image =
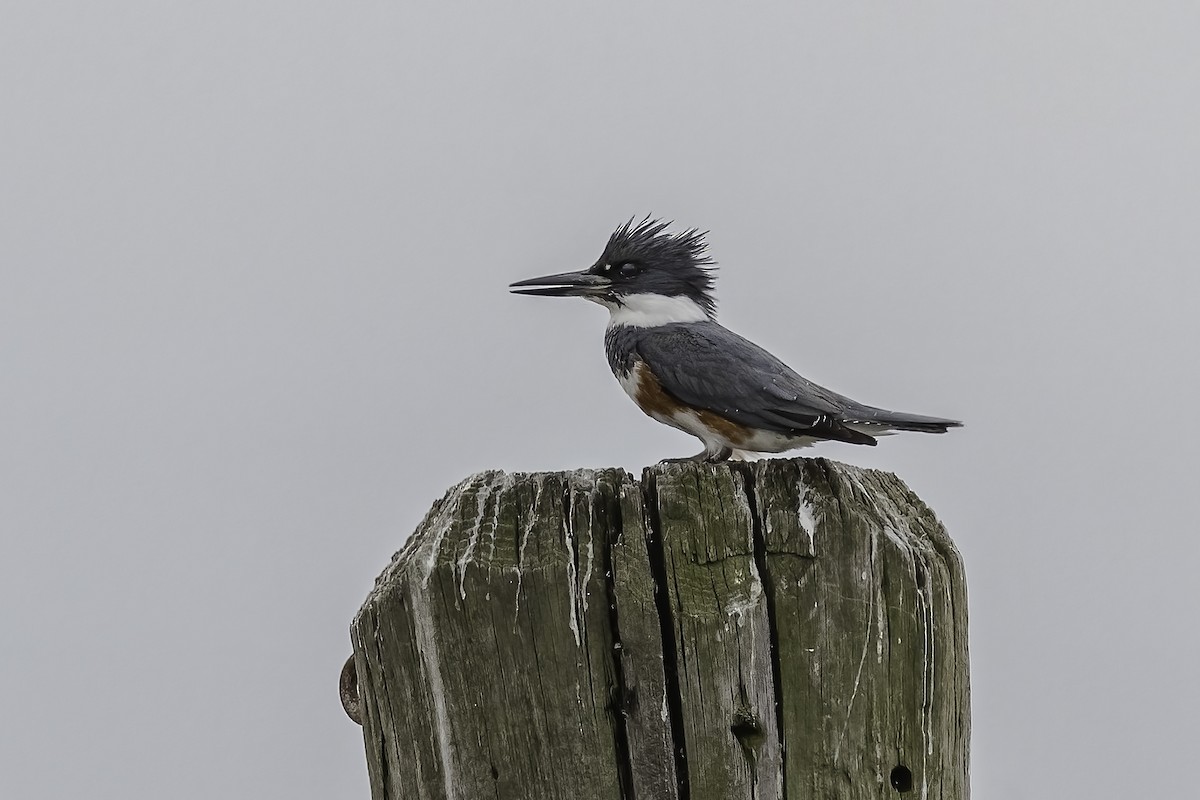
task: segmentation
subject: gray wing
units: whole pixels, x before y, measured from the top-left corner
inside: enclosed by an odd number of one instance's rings
[[[862,444],[875,444],[874,438],[843,425],[846,410],[861,408],[860,404],[803,378],[776,357],[749,341],[714,322],[672,324],[644,330],[634,348],[668,394],[690,406],[711,411],[745,426],[796,436],[810,436]]]

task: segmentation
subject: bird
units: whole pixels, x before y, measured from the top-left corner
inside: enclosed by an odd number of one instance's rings
[[[873,446],[879,436],[900,432],[944,433],[963,424],[957,420],[892,411],[861,403],[807,380],[770,352],[716,322],[715,267],[704,233],[695,228],[672,233],[672,223],[646,217],[638,221],[633,218],[613,231],[599,259],[587,269],[519,280],[508,287],[513,294],[556,297],[580,297],[603,306],[611,313],[604,339],[608,364],[623,389],[647,416],[699,438],[705,448],[695,456],[663,460],[715,463],[767,453],[780,453],[827,440]]]

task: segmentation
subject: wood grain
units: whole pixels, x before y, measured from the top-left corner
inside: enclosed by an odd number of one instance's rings
[[[674,464],[649,467],[639,480],[616,469],[530,474],[478,473],[453,488],[437,503],[381,576],[351,626],[361,715],[373,798],[622,798],[698,800],[741,798],[967,798],[969,717],[965,584],[960,557],[932,512],[894,476],[817,459],[777,459],[733,465]]]

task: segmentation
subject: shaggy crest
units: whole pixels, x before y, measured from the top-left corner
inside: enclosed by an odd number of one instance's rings
[[[638,263],[651,275],[657,274],[677,284],[709,314],[714,314],[716,305],[712,293],[715,281],[715,263],[708,253],[707,232],[692,228],[679,233],[665,232],[671,223],[647,217],[636,223],[631,219],[613,232],[597,264],[617,265],[628,262]]]

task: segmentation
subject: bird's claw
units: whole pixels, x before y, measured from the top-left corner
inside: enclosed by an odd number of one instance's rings
[[[693,456],[686,457],[662,459],[659,464],[692,463],[710,463],[712,464],[725,462],[729,459],[733,451],[729,448],[722,448],[717,451],[711,451],[707,449]]]

